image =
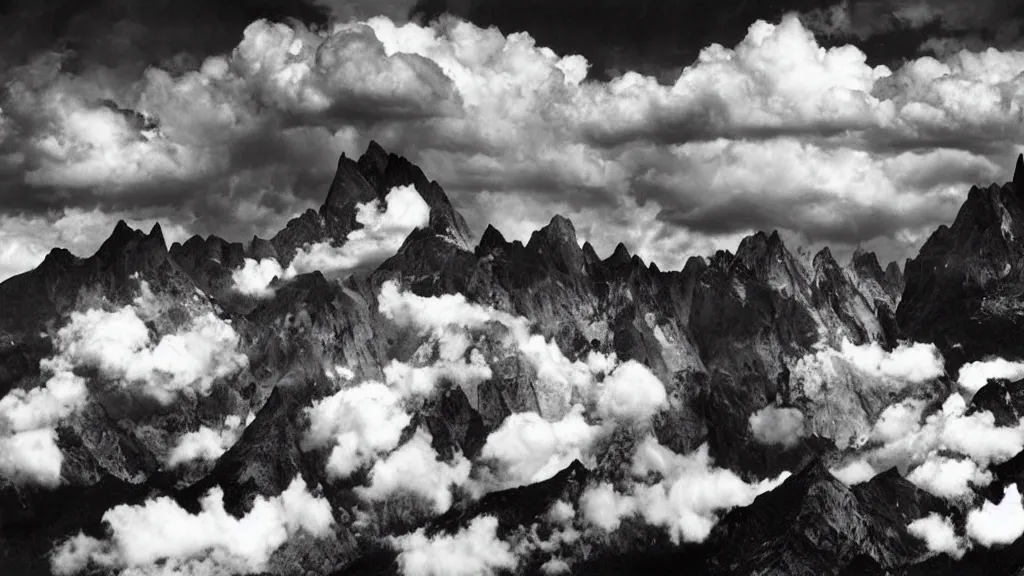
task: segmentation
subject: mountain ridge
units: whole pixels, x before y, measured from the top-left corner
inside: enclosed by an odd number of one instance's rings
[[[1024,358],[1024,347],[997,344],[991,332],[1019,324],[1013,313],[1017,295],[1024,291],[1023,155],[1011,184],[973,189],[952,226],[941,227],[903,271],[894,261],[883,268],[874,254],[860,249],[841,267],[827,247],[812,256],[790,251],[778,232],[750,234],[732,251],[688,258],[681,270],[664,270],[632,253],[622,242],[602,260],[569,219],[557,214],[525,242],[508,240],[490,224],[473,247],[467,226],[440,186],[413,164],[372,142],[358,160],[340,157],[338,171],[322,206],[298,216],[273,238],[242,243],[197,236],[168,247],[158,223],[147,233],[120,222],[96,253],[83,259],[56,247],[38,268],[0,283],[0,301],[17,303],[0,314],[0,392],[41,387],[40,362],[55,353],[52,335],[72,311],[133,306],[142,283],[170,304],[174,318],[208,315],[229,324],[248,363],[234,373],[214,380],[209,391],[168,407],[120,406],[104,396],[61,428],[62,446],[71,451],[62,477],[65,491],[109,489],[133,496],[170,494],[192,511],[205,490],[222,486],[227,512],[238,519],[250,511],[256,499],[280,496],[296,476],[326,495],[339,523],[326,550],[308,557],[317,573],[330,573],[342,566],[366,567],[375,557],[393,569],[394,551],[381,552],[348,512],[369,469],[341,481],[322,472],[329,454],[304,448],[300,437],[310,405],[357,381],[387,382],[397,363],[470,362],[469,353],[453,360],[430,332],[399,325],[382,311],[382,287],[393,280],[410,293],[427,299],[458,295],[468,304],[519,319],[568,361],[582,364],[614,354],[616,363],[638,362],[665,385],[665,407],[651,418],[648,432],[662,446],[680,456],[705,450],[714,463],[750,483],[796,469],[778,488],[724,514],[705,545],[673,547],[663,532],[630,524],[604,540],[609,558],[625,558],[650,546],[652,563],[692,553],[710,573],[780,573],[835,574],[864,565],[888,571],[925,570],[938,563],[905,526],[925,514],[953,512],[892,469],[850,488],[829,469],[843,456],[838,429],[867,433],[887,405],[905,396],[854,378],[833,381],[823,397],[796,367],[846,345],[893,352],[905,339],[934,337],[951,370],[992,353]],[[427,435],[441,465],[485,454],[484,443],[514,415],[533,412],[548,422],[568,418],[569,403],[548,397],[537,367],[509,342],[511,329],[492,320],[468,335],[490,373],[473,382],[442,376],[402,431],[399,447]],[[408,234],[396,252],[373,269],[338,280],[317,271],[277,279],[266,296],[237,295],[233,275],[250,260],[275,259],[284,268],[302,248],[323,242],[340,249],[358,227],[356,206],[376,201],[381,208],[396,186],[412,186],[430,209],[427,223]],[[456,535],[479,515],[495,515],[503,535],[542,521],[556,502],[579,506],[592,482],[625,483],[615,455],[637,442],[630,427],[612,438],[593,467],[572,458],[548,479],[464,500],[440,516],[418,508],[376,509],[391,525]],[[242,417],[251,410],[255,418],[207,468],[175,472],[159,462],[174,432],[224,424],[225,416]],[[807,414],[799,439],[766,445],[751,427],[754,416],[788,409]],[[992,384],[978,392],[972,411],[988,410],[1005,425],[1023,410],[1014,394]],[[22,501],[21,491],[0,481],[0,502]],[[995,471],[1007,479],[1017,478],[1016,459]],[[969,350],[953,339],[958,334],[982,338]],[[50,535],[44,527],[27,522],[26,532]],[[950,390],[951,381],[942,375],[932,388]],[[749,546],[740,542],[753,533],[763,536]],[[99,510],[82,510],[95,525]],[[885,504],[896,501],[908,506],[894,511]],[[820,408],[828,427],[813,419]]]

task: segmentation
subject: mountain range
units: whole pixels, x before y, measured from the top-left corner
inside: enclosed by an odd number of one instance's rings
[[[1024,476],[1024,155],[1010,183],[971,189],[953,224],[939,227],[903,267],[861,250],[841,266],[826,247],[814,255],[787,247],[778,232],[752,234],[735,250],[690,258],[680,271],[663,271],[620,245],[603,260],[565,217],[555,216],[523,244],[488,226],[478,243],[442,188],[412,163],[372,143],[357,161],[343,155],[323,206],[295,217],[275,237],[242,243],[199,236],[168,246],[158,224],[147,233],[120,222],[95,254],[83,258],[56,247],[36,269],[0,282],[0,573],[11,576],[61,574],[464,574],[536,573],[859,574],[1024,574],[1024,509],[1017,486]]]

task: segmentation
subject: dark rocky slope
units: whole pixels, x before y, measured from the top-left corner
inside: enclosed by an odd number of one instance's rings
[[[1019,160],[1013,182],[986,188],[972,187],[952,226],[940,226],[923,245],[918,256],[906,263],[906,286],[896,316],[905,337],[922,342],[934,342],[947,357],[950,370],[955,372],[963,363],[982,359],[988,355],[1016,358],[1024,357],[1024,311],[1020,297],[1024,290],[1024,185],[1024,165]]]

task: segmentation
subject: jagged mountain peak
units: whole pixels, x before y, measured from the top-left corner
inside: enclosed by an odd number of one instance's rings
[[[1018,324],[1019,295],[1024,269],[1024,202],[1018,194],[1015,183],[1001,186],[993,184],[985,189],[973,185],[951,226],[940,226],[923,245],[917,257],[909,261],[904,272],[906,284],[896,318],[907,337],[924,342],[934,342],[943,350],[949,371],[957,369],[962,363],[977,360],[988,354],[1018,357],[1024,355],[1024,349],[1018,343],[1024,331]],[[1022,174],[1018,169],[1015,180]]]
[[[629,263],[633,256],[623,242],[619,242],[611,255],[604,260],[605,265],[612,267],[623,265]]]
[[[131,227],[123,220],[119,220],[111,234],[94,255],[98,260],[105,263],[109,263],[120,256],[128,257],[126,253],[131,252],[137,255],[130,258],[140,265],[146,262],[162,261],[167,255],[168,251],[162,230],[158,224],[154,226],[149,234]]]
[[[793,259],[777,230],[773,230],[770,234],[760,231],[744,238],[739,245],[735,256],[736,262],[740,263],[763,279],[775,275],[780,267],[784,268],[790,265]]]
[[[360,170],[364,174],[379,175],[384,173],[387,167],[389,160],[389,153],[374,140],[371,140],[364,154],[358,159],[357,164]]]
[[[485,254],[497,249],[501,249],[508,245],[508,242],[500,231],[489,223],[484,232],[478,245],[478,250],[481,254]]]
[[[53,248],[44,259],[39,268],[63,268],[71,265],[78,261],[78,257],[65,248]]]
[[[527,246],[536,246],[542,239],[552,246],[574,246],[578,247],[577,237],[575,228],[571,221],[563,216],[555,214],[547,225],[536,231],[532,234]]]
[[[156,242],[158,241],[166,246],[166,242],[162,230],[162,228],[159,222],[155,222],[148,235],[148,236],[152,241]]]
[[[885,275],[888,280],[902,287],[904,282],[903,269],[896,261],[892,261],[887,266],[885,270]]]
[[[526,249],[537,255],[540,262],[548,262],[562,272],[575,275],[585,274],[588,258],[578,243],[575,227],[569,219],[560,215],[555,215],[547,225],[532,233],[530,239],[526,245]]]
[[[871,276],[880,278],[884,273],[876,254],[861,247],[855,248],[851,261],[851,265],[856,271],[867,274]]]
[[[378,197],[377,193],[364,176],[358,164],[342,153],[337,166],[336,172],[327,195],[324,206],[330,207],[340,210],[351,209],[355,204],[370,202]]]
[[[838,264],[833,256],[831,251],[828,247],[824,247],[816,253],[813,259],[813,265],[816,271],[822,271],[828,269],[837,269],[839,268]]]
[[[1012,182],[1014,187],[1018,194],[1024,194],[1024,154],[1019,154],[1016,164]]]
[[[270,240],[277,258],[284,265],[290,263],[296,252],[304,245],[322,242],[328,242],[338,247],[346,242],[349,234],[362,226],[357,220],[357,205],[385,199],[395,187],[412,186],[429,207],[429,226],[413,233],[401,250],[409,250],[412,244],[433,243],[438,237],[462,250],[469,250],[470,232],[465,220],[455,209],[445,192],[437,182],[428,180],[423,171],[406,158],[387,152],[376,142],[372,142],[357,162],[342,154],[327,197],[319,212],[310,210],[291,220],[285,228]]]

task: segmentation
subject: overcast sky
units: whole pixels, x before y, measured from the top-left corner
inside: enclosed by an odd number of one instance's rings
[[[88,256],[122,218],[146,227],[159,220],[171,241],[212,232],[233,240],[272,236],[291,217],[322,202],[339,154],[359,155],[371,138],[411,159],[441,183],[478,235],[490,221],[509,237],[524,239],[556,213],[567,215],[604,256],[620,241],[664,268],[680,268],[686,256],[736,248],[739,238],[755,230],[781,229],[792,242],[832,246],[839,255],[861,246],[878,250],[883,260],[911,256],[936,225],[950,222],[973,183],[1007,182],[1023,142],[1024,5],[1006,0],[851,0],[834,4],[805,0],[352,0],[5,0],[0,12],[0,278],[32,268],[56,245]]]

